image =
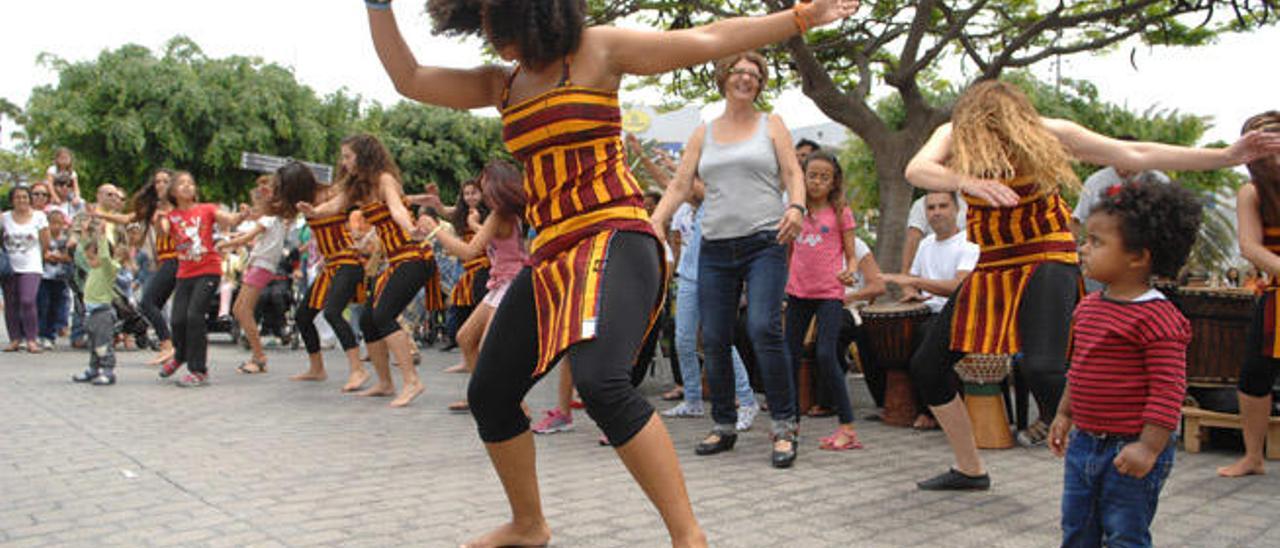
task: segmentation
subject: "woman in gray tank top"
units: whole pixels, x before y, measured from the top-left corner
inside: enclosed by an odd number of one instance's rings
[[[737,409],[734,402],[734,380],[730,353],[738,304],[745,288],[747,300],[747,329],[764,383],[772,421],[773,448],[771,462],[777,468],[789,468],[796,456],[798,426],[793,377],[783,337],[781,308],[787,276],[787,247],[799,232],[803,216],[805,191],[800,168],[793,151],[791,137],[780,117],[759,111],[754,104],[767,77],[767,62],[755,52],[746,52],[716,61],[716,81],[726,101],[725,114],[696,130],[686,148],[675,179],[653,216],[655,225],[661,227],[684,199],[695,175],[706,183],[702,246],[698,269],[698,290],[703,342],[714,425],[710,434],[698,444],[697,453],[704,456],[731,449],[736,442]],[[783,183],[793,203],[783,202]]]

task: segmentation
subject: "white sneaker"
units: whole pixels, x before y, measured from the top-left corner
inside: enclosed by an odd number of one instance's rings
[[[685,401],[672,408],[662,412],[662,415],[666,417],[685,418],[700,417],[704,416],[704,410],[701,402],[693,403]]]
[[[54,341],[50,339],[40,339],[40,346],[45,350],[54,350]]]
[[[748,431],[752,426],[755,419],[759,412],[758,406],[754,405],[739,406],[737,410],[738,419],[735,426],[737,431]]]

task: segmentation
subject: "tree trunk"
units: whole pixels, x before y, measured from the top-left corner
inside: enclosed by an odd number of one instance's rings
[[[903,146],[892,146],[879,150],[873,150],[878,178],[878,184],[880,204],[880,218],[876,230],[875,256],[879,267],[886,272],[899,272],[903,255],[907,221],[913,190],[904,175],[906,165],[914,154],[915,149]]]

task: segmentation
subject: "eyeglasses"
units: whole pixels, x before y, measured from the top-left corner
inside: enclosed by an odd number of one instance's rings
[[[49,193],[44,191],[37,191],[31,193],[32,197],[49,197]]]
[[[71,182],[67,181],[56,181],[55,180],[54,185],[58,187],[69,187],[71,186]]]
[[[750,69],[742,68],[733,68],[728,71],[728,75],[731,77],[735,75],[745,75],[750,77],[756,80],[760,80],[763,78],[759,72]]]

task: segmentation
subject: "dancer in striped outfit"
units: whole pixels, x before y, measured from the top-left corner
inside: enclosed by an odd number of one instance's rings
[[[334,332],[348,360],[349,376],[341,391],[348,392],[359,390],[370,377],[359,358],[359,345],[351,325],[342,315],[350,302],[364,303],[364,272],[347,226],[347,214],[337,213],[332,215],[308,217],[306,220],[323,261],[323,266],[296,309],[295,320],[307,351],[310,365],[308,370],[291,378],[300,381],[321,381],[327,379],[318,331],[314,323],[317,315],[321,313]],[[297,214],[296,204],[300,202],[310,203],[328,201],[337,191],[331,186],[319,184],[310,168],[298,162],[291,162],[276,171],[276,207],[281,213],[282,218],[294,218]]]
[[[412,361],[411,339],[398,323],[397,318],[419,291],[426,287],[430,300],[431,279],[435,279],[435,294],[439,296],[439,284],[431,249],[410,236],[423,237],[416,233],[413,217],[406,205],[399,169],[384,146],[373,136],[361,134],[344,139],[341,146],[341,159],[336,178],[340,187],[328,200],[317,206],[301,200],[295,207],[309,218],[328,217],[342,213],[351,205],[359,206],[364,218],[375,230],[387,257],[388,266],[376,280],[373,302],[360,318],[361,328],[378,380],[377,384],[360,394],[364,396],[396,396],[390,405],[394,407],[406,406],[425,390]],[[390,371],[389,353],[393,354],[403,376],[403,387],[397,396]]]
[[[1280,145],[1280,139],[1248,136],[1229,149],[1191,149],[1152,143],[1119,141],[1098,135],[1070,121],[1041,118],[1025,95],[1014,86],[996,80],[974,83],[956,102],[951,122],[940,127],[909,164],[905,174],[912,184],[929,190],[961,192],[969,204],[968,239],[981,247],[977,267],[943,309],[936,325],[950,328],[930,330],[911,361],[911,373],[925,400],[947,435],[957,463],[951,470],[917,485],[925,490],[968,490],[989,488],[990,480],[977,451],[968,414],[957,393],[959,385],[952,366],[965,354],[1023,354],[1021,367],[1046,419],[1055,415],[1065,382],[1071,314],[1082,293],[1082,283],[1074,241],[1068,225],[1069,211],[1057,190],[1062,186],[1080,187],[1069,162],[1074,160],[1129,169],[1203,170],[1238,164]]]
[[[366,1],[374,43],[384,67],[402,94],[421,102],[462,109],[496,106],[501,110],[505,145],[524,166],[524,187],[529,199],[524,218],[539,234],[532,244],[530,264],[513,280],[494,317],[492,329],[503,336],[484,345],[467,395],[481,435],[512,506],[513,520],[474,542],[475,546],[546,544],[551,536],[538,496],[533,440],[520,403],[528,389],[563,356],[574,364],[573,378],[592,418],[599,424],[635,478],[661,513],[675,546],[699,546],[707,542],[692,512],[675,453],[662,422],[630,383],[630,370],[663,300],[665,269],[661,245],[642,205],[641,189],[626,166],[620,132],[621,120],[617,91],[623,74],[657,74],[792,37],[798,32],[851,15],[857,1],[818,0],[772,16],[732,19],[697,28],[667,33],[600,26],[587,28],[583,0],[506,1],[432,0],[427,6],[439,32],[485,36],[502,59],[519,62],[515,69],[492,65],[466,70],[420,66],[402,37],[387,1]]]

